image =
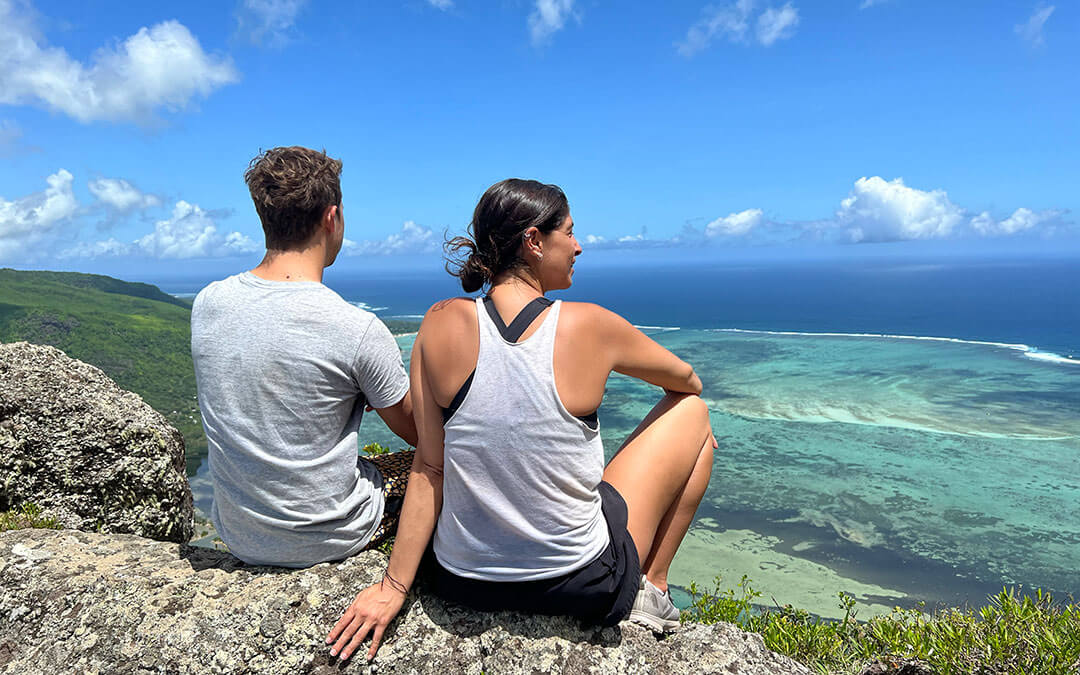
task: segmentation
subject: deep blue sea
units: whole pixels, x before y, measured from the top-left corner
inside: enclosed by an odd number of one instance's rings
[[[717,574],[726,588],[746,574],[765,597],[835,617],[839,590],[856,596],[862,618],[899,606],[979,603],[1004,585],[1045,588],[1059,595],[1080,594],[1080,297],[1080,259],[905,260],[899,259],[720,263],[693,258],[680,263],[577,264],[574,287],[554,297],[595,302],[620,313],[694,366],[701,375],[720,447],[708,493],[672,570],[672,582],[683,590],[693,581],[708,585]],[[345,266],[331,268],[324,281],[347,299],[384,317],[419,317],[432,302],[461,291],[435,263],[429,271],[364,272]],[[660,396],[659,390],[621,376],[612,377],[599,415],[609,457]],[[193,293],[207,280],[152,280],[169,293]],[[373,414],[364,422],[364,438],[394,443]],[[208,506],[205,465],[192,480],[201,508]],[[412,336],[398,338],[407,355]]]

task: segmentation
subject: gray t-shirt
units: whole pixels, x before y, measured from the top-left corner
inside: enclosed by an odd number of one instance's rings
[[[198,399],[207,438],[214,495],[211,519],[231,553],[247,563],[302,567],[355,554],[369,541],[382,516],[381,476],[370,462],[358,462],[358,433],[365,402],[378,409],[395,405],[407,394],[409,384],[398,347],[386,326],[372,314],[347,303],[337,294],[319,282],[274,282],[247,272],[210,284],[197,295],[192,308],[192,354],[196,372]]]

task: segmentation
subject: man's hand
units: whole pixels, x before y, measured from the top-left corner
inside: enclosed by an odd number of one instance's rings
[[[367,654],[368,661],[373,659],[378,648],[385,629],[398,613],[403,605],[406,595],[384,580],[365,589],[359,593],[341,618],[327,636],[326,643],[333,644],[330,652],[332,657],[340,655],[340,660],[346,660],[355,652],[370,631],[373,640]]]

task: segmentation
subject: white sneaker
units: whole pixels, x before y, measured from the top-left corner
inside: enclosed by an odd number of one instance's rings
[[[677,628],[680,624],[680,612],[674,605],[667,591],[661,591],[642,575],[638,591],[629,617],[630,621],[644,626],[657,633],[670,632]]]

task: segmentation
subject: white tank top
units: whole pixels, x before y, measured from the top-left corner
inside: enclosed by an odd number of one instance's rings
[[[554,302],[538,329],[523,342],[508,342],[488,315],[481,298],[477,298],[479,349],[476,370],[463,401],[444,426],[443,506],[434,535],[434,552],[441,566],[458,576],[491,581],[523,581],[558,577],[589,564],[608,546],[609,536],[597,487],[602,478],[604,459],[600,433],[567,411],[558,396],[554,380],[553,354],[561,301]]]

